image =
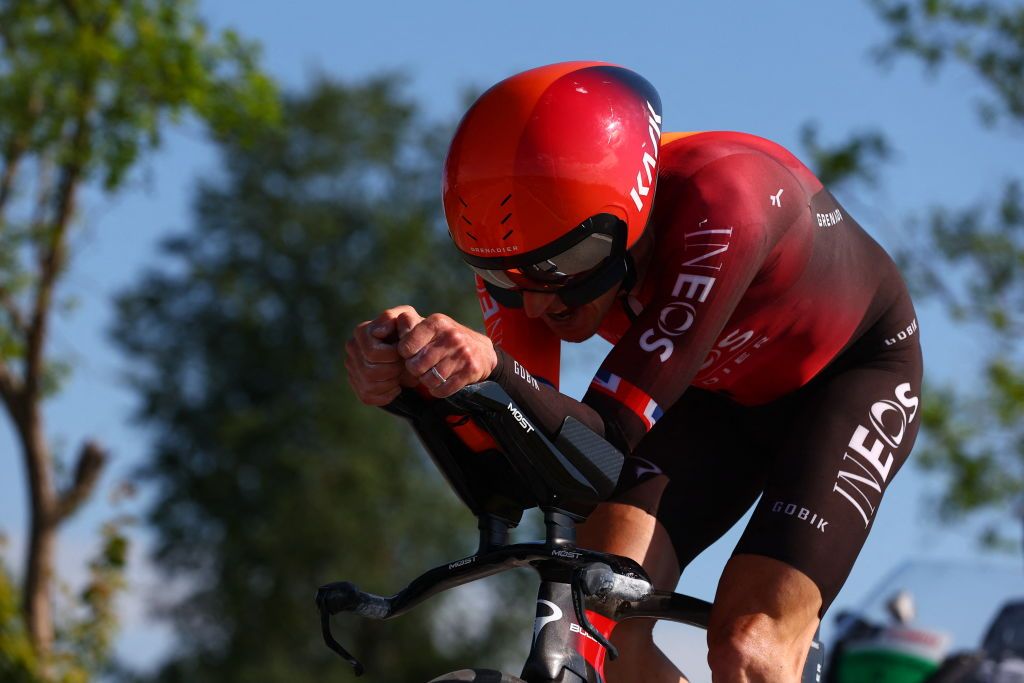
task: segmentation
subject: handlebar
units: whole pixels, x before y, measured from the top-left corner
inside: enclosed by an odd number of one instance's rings
[[[428,598],[445,590],[511,569],[528,566],[562,569],[569,576],[577,622],[589,635],[606,648],[609,657],[615,660],[618,651],[589,620],[587,609],[598,611],[618,621],[631,618],[654,618],[707,627],[711,605],[705,601],[665,591],[656,590],[641,566],[629,558],[553,543],[526,543],[500,547],[483,554],[475,555],[429,570],[393,596],[385,597],[363,591],[350,581],[325,584],[317,592],[316,603],[320,613],[323,638],[327,645],[351,664],[357,676],[363,672],[363,666],[335,640],[330,630],[329,616],[346,612],[377,620],[387,620],[403,614]]]

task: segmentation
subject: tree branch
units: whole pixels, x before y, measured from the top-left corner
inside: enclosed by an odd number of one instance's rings
[[[17,411],[17,398],[22,388],[18,379],[11,371],[2,358],[0,358],[0,396],[3,400],[12,416],[16,419]]]
[[[64,261],[66,244],[65,238],[73,213],[76,190],[83,168],[82,153],[88,142],[89,130],[86,116],[91,98],[91,87],[83,97],[85,101],[78,116],[70,145],[72,151],[71,160],[63,166],[55,200],[56,207],[54,221],[50,232],[44,240],[45,244],[39,256],[39,268],[40,274],[27,337],[25,378],[26,392],[30,401],[35,401],[39,394],[43,371],[43,355],[54,286]]]
[[[17,139],[12,140],[5,155],[5,164],[2,175],[0,175],[0,228],[3,224],[2,216],[11,191],[21,157],[24,150]]]
[[[0,306],[7,315],[10,320],[10,324],[17,333],[23,336],[27,335],[28,330],[28,326],[23,313],[14,300],[11,299],[8,293],[0,289]]]
[[[5,164],[2,176],[0,176],[0,218],[2,218],[4,209],[9,198],[21,159],[27,149],[29,136],[28,131],[23,130],[13,135],[5,153]],[[43,108],[43,98],[38,88],[34,87],[26,103],[26,120],[32,121],[39,117]]]
[[[70,487],[59,494],[56,510],[58,524],[73,514],[90,496],[98,480],[107,460],[107,454],[98,444],[92,441],[86,441],[79,452],[75,468],[74,479]]]

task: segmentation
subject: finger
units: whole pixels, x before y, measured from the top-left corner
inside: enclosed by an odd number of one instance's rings
[[[450,361],[442,361],[422,376],[421,381],[428,390],[431,395],[437,398],[446,398],[454,394],[468,384],[468,374]]]
[[[375,406],[385,405],[393,400],[400,394],[402,386],[395,380],[376,382],[366,380],[350,370],[348,377],[348,381],[358,399],[365,404]]]
[[[369,333],[375,338],[381,340],[385,340],[389,337],[396,336],[395,324],[394,320],[383,320],[369,323]]]
[[[380,340],[371,335],[370,329],[374,323],[365,322],[357,326],[354,336],[350,342],[355,344],[358,349],[352,350],[346,344],[346,350],[351,354],[362,360],[374,363],[399,363],[403,360],[397,351],[395,344]]]
[[[427,389],[431,394],[436,396],[441,395],[437,392],[443,392],[448,382],[447,370],[443,372],[440,367],[434,366],[430,366],[427,370],[419,376],[419,383]]]
[[[458,324],[451,319],[439,314],[432,314],[426,318],[422,319],[405,335],[401,338],[398,344],[398,352],[404,359],[409,359],[430,343],[435,337]]]
[[[448,353],[448,349],[435,338],[422,348],[413,356],[405,360],[404,366],[406,370],[415,376],[421,376],[442,361]]]
[[[377,339],[393,341],[400,337],[422,318],[412,306],[402,305],[385,310],[376,318],[370,322],[370,334]],[[401,328],[398,322],[403,319],[407,320]],[[412,323],[408,324],[410,319]]]
[[[381,391],[380,387],[390,389],[400,385],[400,380],[405,369],[400,363],[369,364],[350,357],[345,360],[345,367],[347,371],[349,382],[358,393],[364,393],[368,391]]]
[[[355,341],[350,339],[346,344],[346,354],[345,365],[349,372],[373,380],[395,379],[400,376],[404,369],[403,361],[392,348],[387,354],[396,356],[396,359],[383,362],[375,362],[367,359]]]
[[[401,393],[401,387],[397,387],[388,391],[377,394],[367,394],[359,398],[364,404],[379,407],[387,405],[394,401]]]
[[[399,340],[407,336],[409,332],[425,319],[414,310],[410,306],[409,310],[402,311],[395,320],[396,328]]]
[[[377,383],[384,382],[397,383],[402,374],[404,369],[402,365],[398,363],[385,363],[377,364],[367,363],[356,369],[357,373],[368,383]]]
[[[399,354],[403,359],[407,360],[413,357],[432,341],[436,333],[434,326],[428,318],[415,325],[408,333],[401,338],[396,347]]]

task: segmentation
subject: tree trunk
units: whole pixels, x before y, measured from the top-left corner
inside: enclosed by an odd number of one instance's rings
[[[26,568],[24,592],[24,616],[27,629],[35,651],[41,661],[45,663],[52,648],[54,636],[53,616],[51,606],[51,588],[55,558],[56,525],[44,516],[33,511],[30,542],[26,562]]]
[[[54,622],[52,608],[52,592],[54,575],[57,530],[63,521],[69,517],[89,498],[97,483],[106,460],[106,454],[95,442],[85,441],[78,455],[72,481],[60,491],[55,484],[50,452],[45,441],[42,417],[36,401],[29,401],[26,393],[22,392],[7,402],[14,416],[24,456],[31,502],[30,540],[25,561],[25,575],[22,596],[22,607],[26,628],[35,653],[43,664],[44,677],[54,640]]]
[[[26,627],[35,651],[44,667],[52,648],[54,631],[51,603],[51,588],[54,569],[56,532],[59,521],[56,511],[57,500],[49,454],[43,434],[43,426],[37,405],[21,405],[18,423],[31,498],[31,525],[23,592],[23,611]]]

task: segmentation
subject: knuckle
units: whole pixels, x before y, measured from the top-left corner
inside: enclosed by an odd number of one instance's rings
[[[445,331],[444,338],[447,345],[458,352],[464,352],[467,345],[464,333],[459,328],[450,328]]]
[[[401,357],[407,358],[413,354],[414,348],[413,340],[408,337],[398,342],[396,349]]]
[[[449,327],[453,321],[449,317],[444,314],[438,313],[433,313],[427,317],[427,319],[431,325],[438,328]]]

